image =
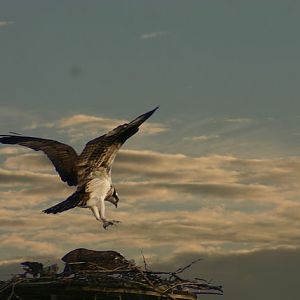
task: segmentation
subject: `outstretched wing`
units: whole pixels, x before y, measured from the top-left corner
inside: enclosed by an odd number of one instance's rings
[[[122,145],[129,138],[133,135],[139,130],[139,126],[149,118],[158,108],[157,106],[156,108],[138,117],[129,123],[126,123],[115,128],[106,134],[92,140],[87,143],[82,153],[80,154],[77,165],[78,183],[79,185],[83,185],[86,181],[89,174],[96,170],[99,170],[99,168],[105,168],[108,174],[110,172],[113,162],[118,151]]]
[[[77,174],[74,170],[75,162],[78,156],[74,149],[70,146],[59,142],[54,140],[26,136],[14,135],[0,135],[0,142],[4,144],[16,144],[30,148],[36,151],[43,151],[48,157],[54,165],[56,170],[60,176],[62,180],[71,186],[73,185],[77,185]]]

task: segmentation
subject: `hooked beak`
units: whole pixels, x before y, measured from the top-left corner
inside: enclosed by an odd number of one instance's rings
[[[114,189],[114,191],[113,196],[116,201],[114,201],[114,204],[116,208],[118,207],[119,197],[118,196],[118,192],[117,194],[116,189]]]
[[[116,209],[118,206],[119,198],[117,194],[116,193],[115,198],[117,201],[115,201],[115,204],[114,202]]]

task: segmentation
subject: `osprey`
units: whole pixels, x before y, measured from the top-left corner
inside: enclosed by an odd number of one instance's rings
[[[119,199],[118,193],[112,184],[111,175],[112,164],[118,151],[124,142],[139,130],[139,126],[149,118],[158,108],[158,107],[138,117],[129,123],[126,123],[115,128],[107,133],[88,142],[80,155],[70,146],[54,140],[18,135],[0,135],[0,142],[4,144],[16,144],[30,148],[36,151],[43,151],[52,162],[62,181],[67,183],[70,186],[77,186],[77,190],[65,200],[43,211],[48,214],[56,214],[77,207],[81,207],[90,208],[95,217],[98,221],[102,222],[104,229],[119,222],[115,220],[107,220],[105,216],[105,201],[109,201],[117,207]]]

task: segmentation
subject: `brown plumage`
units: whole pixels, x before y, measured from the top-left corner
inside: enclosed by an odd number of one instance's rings
[[[0,143],[7,144],[16,144],[30,148],[36,151],[42,151],[46,154],[53,164],[61,179],[71,186],[77,186],[77,190],[66,200],[44,211],[46,213],[51,213],[55,214],[78,206],[91,208],[97,220],[101,220],[105,228],[115,222],[105,220],[103,200],[109,201],[117,206],[118,200],[118,195],[115,189],[111,183],[111,168],[116,155],[118,151],[125,141],[133,135],[139,130],[139,126],[149,118],[158,108],[158,107],[138,117],[129,123],[126,123],[115,128],[107,133],[88,142],[80,155],[70,146],[54,140],[18,135],[0,135]]]

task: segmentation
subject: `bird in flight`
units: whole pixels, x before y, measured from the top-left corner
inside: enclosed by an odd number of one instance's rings
[[[77,186],[77,190],[65,200],[43,211],[48,214],[56,214],[77,207],[90,208],[93,214],[98,221],[102,222],[104,229],[120,222],[115,220],[107,220],[105,214],[105,201],[109,201],[117,207],[119,201],[119,197],[115,187],[112,183],[111,176],[112,165],[119,149],[124,144],[126,140],[138,132],[139,126],[147,120],[158,108],[158,107],[141,115],[130,122],[120,125],[107,133],[88,142],[80,155],[69,145],[53,140],[27,136],[23,136],[18,134],[8,135],[0,135],[0,142],[4,144],[16,144],[30,148],[36,151],[43,151],[52,162],[62,181],[67,183],[70,186]]]

